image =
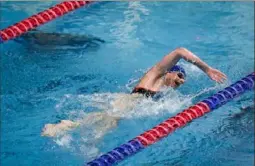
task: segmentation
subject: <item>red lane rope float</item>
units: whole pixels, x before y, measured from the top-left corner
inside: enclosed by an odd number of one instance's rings
[[[185,126],[186,124],[194,119],[198,118],[202,116],[206,113],[210,111],[210,110],[209,106],[205,103],[204,102],[200,102],[195,105],[190,107],[182,112],[177,114],[177,115],[166,120],[150,130],[147,131],[135,138],[138,139],[144,146],[148,146],[156,142],[162,138],[168,135],[174,131],[178,128]]]
[[[32,16],[19,22],[0,31],[0,43],[1,43],[19,36],[24,33],[39,26],[48,22],[54,19],[72,11],[81,7],[93,1],[88,0],[90,1],[66,1],[58,4],[50,8]]]
[[[97,158],[90,162],[84,165],[91,166],[109,166],[113,165],[138,152],[148,146],[156,142],[162,138],[165,137],[177,129],[184,126],[189,122],[204,115],[204,114],[214,110],[223,105],[229,101],[245,92],[254,88],[254,84],[255,76],[253,72],[242,79],[229,86],[215,94],[192,106],[179,113],[175,116],[168,119],[151,129],[124,144],[123,144],[109,152]]]

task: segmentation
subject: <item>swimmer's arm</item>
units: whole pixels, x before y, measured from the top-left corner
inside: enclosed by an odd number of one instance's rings
[[[180,59],[184,59],[186,61],[191,63],[195,65],[208,75],[211,79],[216,81],[219,82],[223,82],[223,79],[226,79],[226,75],[215,69],[211,67],[200,59],[200,58],[190,51],[184,48],[177,48],[169,54],[164,57],[155,67],[159,72],[160,74],[164,74],[167,70],[168,69],[174,66]]]
[[[176,49],[167,55],[155,66],[159,71],[160,73],[161,71],[163,75],[167,70],[168,69],[174,66],[180,59],[184,59],[186,61],[194,64],[198,67],[203,71],[206,72],[208,71],[210,67],[204,62],[194,54],[188,50],[184,48],[178,48]]]
[[[227,78],[227,76],[223,73],[220,71],[216,69],[211,67],[204,62],[198,57],[194,54],[188,50],[184,48],[181,48],[179,52],[179,56],[183,59],[195,65],[201,69],[204,72],[208,75],[208,77],[215,81],[219,83],[223,83]]]

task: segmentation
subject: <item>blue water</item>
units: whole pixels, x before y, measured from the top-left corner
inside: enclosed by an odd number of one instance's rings
[[[89,34],[107,41],[92,48],[40,48],[9,41],[1,45],[1,166],[14,165],[81,165],[99,155],[104,153],[133,138],[139,134],[178,112],[236,81],[254,71],[254,6],[252,2],[98,2],[92,5],[80,9],[42,26],[38,29],[51,32],[79,34]],[[254,110],[249,110],[239,116],[240,108],[250,105],[254,100],[254,91],[247,93],[216,110],[178,130],[166,138],[122,162],[118,165],[132,166],[137,165],[145,166],[188,165],[215,165],[248,166],[254,164]],[[89,134],[89,130],[82,128],[78,128],[61,137],[55,138],[42,137],[41,132],[44,125],[48,123],[56,123],[63,119],[78,119],[86,113],[101,109],[97,107],[100,103],[109,104],[117,93],[129,93],[134,85],[145,72],[165,55],[174,49],[181,46],[191,50],[212,67],[219,69],[228,76],[228,81],[221,85],[216,84],[197,68],[184,61],[179,62],[187,69],[188,78],[185,85],[175,91],[169,90],[164,99],[157,102],[145,99],[133,110],[124,114],[119,124],[100,139],[95,139],[93,134]],[[47,8],[58,2],[1,2],[1,20],[0,29],[4,28]]]

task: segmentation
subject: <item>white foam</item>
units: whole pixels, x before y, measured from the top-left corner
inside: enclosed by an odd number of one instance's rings
[[[58,104],[58,108],[63,110],[68,109],[68,104],[79,104],[85,110],[79,109],[81,110],[69,110],[68,113],[74,117],[75,114],[82,116],[86,115],[86,112],[84,112],[88,107],[95,108],[95,111],[100,111],[105,112],[109,115],[114,117],[127,118],[137,118],[141,117],[157,115],[166,112],[173,113],[179,111],[179,109],[188,106],[192,105],[192,99],[200,95],[209,91],[220,89],[223,87],[217,84],[213,87],[204,89],[201,91],[191,95],[184,95],[177,91],[178,90],[169,89],[163,92],[163,97],[156,101],[150,98],[146,98],[141,95],[133,95],[122,93],[102,93],[86,95],[70,95],[67,101],[66,99],[64,103],[61,99],[62,104]],[[80,119],[79,117],[76,118]],[[91,111],[94,112],[94,110]]]
[[[68,135],[64,135],[59,138],[57,138],[54,140],[59,146],[68,147],[66,148],[70,147],[70,144],[73,139],[71,135],[67,134]]]

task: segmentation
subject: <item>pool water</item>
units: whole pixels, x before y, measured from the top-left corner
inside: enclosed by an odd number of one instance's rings
[[[133,138],[186,108],[207,97],[254,71],[254,2],[136,2],[98,2],[82,8],[55,20],[38,28],[43,31],[81,35],[91,35],[105,40],[105,42],[86,47],[48,46],[37,46],[32,43],[18,43],[12,40],[0,45],[1,49],[1,165],[81,165]],[[185,127],[177,130],[166,138],[122,162],[118,165],[132,166],[137,165],[145,166],[188,165],[227,165],[254,165],[254,110],[248,110],[242,114],[240,108],[251,105],[254,101],[254,90],[237,98],[218,109],[196,120]],[[196,54],[209,65],[222,71],[228,76],[228,80],[223,84],[219,85],[212,81],[196,67],[182,60],[180,64],[185,68],[188,76],[185,84],[177,90],[168,90],[163,98],[158,101],[143,99],[131,110],[122,113],[122,118],[114,128],[98,139],[95,134],[101,131],[90,126],[79,127],[58,137],[52,138],[40,136],[42,129],[46,123],[56,123],[64,119],[75,120],[80,119],[88,113],[96,111],[113,111],[109,105],[122,93],[129,93],[144,73],[165,55],[177,47],[185,47]],[[58,2],[1,2],[1,29],[52,6]]]

